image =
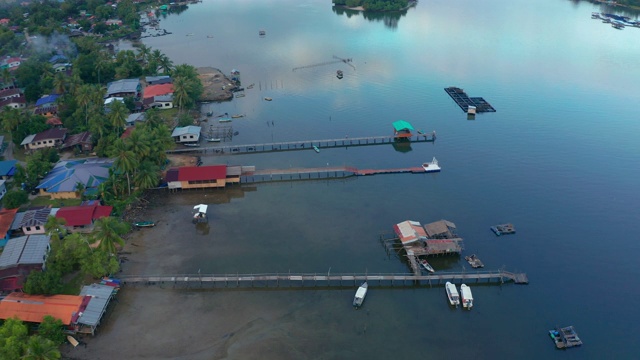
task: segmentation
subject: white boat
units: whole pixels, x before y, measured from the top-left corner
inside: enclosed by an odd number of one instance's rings
[[[206,141],[209,142],[221,142],[222,139],[220,138],[207,138]]]
[[[459,294],[455,286],[455,285],[450,282],[446,282],[445,289],[446,289],[446,293],[450,303],[450,305],[455,306],[457,307],[460,303]]]
[[[368,287],[368,286],[367,282],[364,282],[357,290],[355,296],[354,295],[353,305],[356,309],[362,306],[364,300],[367,293]]]
[[[435,271],[433,267],[426,261],[428,260],[422,259],[421,258],[420,263],[428,272],[434,273]]]
[[[473,297],[470,289],[467,285],[463,284],[461,286],[461,295],[463,307],[470,310],[473,306]]]
[[[221,124],[222,123],[231,122],[233,120],[230,118],[222,118],[218,120]]]
[[[440,172],[441,170],[441,168],[439,167],[437,159],[434,156],[431,162],[426,162],[422,164],[422,167],[427,173],[432,172]]]
[[[313,150],[317,153],[321,152],[320,151],[320,150],[317,146],[313,146]]]

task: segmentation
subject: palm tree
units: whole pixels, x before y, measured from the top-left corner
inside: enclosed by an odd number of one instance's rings
[[[160,68],[163,70],[163,74],[170,74],[173,66],[173,62],[167,56],[163,54],[159,60],[158,63]]]
[[[61,94],[65,93],[67,81],[67,78],[65,74],[61,72],[57,72],[59,73],[56,73],[54,78],[53,80],[53,84],[54,90],[57,94]]]
[[[5,83],[9,83],[11,79],[12,81],[12,76],[8,68],[4,68],[2,71],[2,75],[1,76],[4,84]]]
[[[120,101],[114,101],[109,104],[108,118],[111,124],[117,132],[117,135],[120,136],[121,132],[124,127],[126,123],[127,115],[128,117],[129,112],[124,103]]]
[[[2,127],[6,132],[10,132],[14,130],[20,123],[20,119],[21,115],[19,110],[17,109],[6,106],[0,115],[2,120]]]
[[[149,47],[143,44],[141,44],[138,48],[139,53],[138,54],[138,55],[140,59],[143,63],[146,63],[149,58],[151,54],[151,47]]]
[[[68,79],[69,91],[72,94],[76,95],[77,91],[78,91],[82,84],[82,81],[78,73],[74,71],[73,75]]]
[[[76,94],[75,94],[78,104],[85,108],[85,121],[88,126],[88,106],[91,101],[92,97],[92,90],[91,85],[87,84],[82,84],[77,90]]]
[[[25,353],[22,357],[22,359],[27,360],[55,360],[61,358],[61,354],[56,345],[53,341],[49,340],[37,335],[30,337],[26,345],[26,349]]]
[[[125,141],[131,151],[135,154],[137,158],[142,159],[150,154],[150,150],[149,141],[148,137],[144,136],[144,133],[138,129],[135,129],[131,134]]]
[[[119,222],[115,217],[103,217],[95,221],[95,229],[92,235],[96,241],[100,241],[99,248],[111,255],[115,255],[117,250],[116,245],[124,246],[124,241],[121,236],[128,231],[126,224]]]
[[[101,84],[101,71],[104,71],[107,67],[108,63],[101,58],[98,58],[94,65],[97,72],[98,78],[98,84]]]
[[[127,179],[128,191],[129,196],[131,193],[130,174],[136,169],[138,165],[138,161],[134,153],[126,145],[122,139],[117,139],[114,143],[111,148],[110,152],[110,156],[115,158],[114,165],[116,169],[126,174]]]
[[[182,77],[175,77],[173,85],[174,90],[173,94],[173,98],[181,113],[184,107],[190,103],[189,93],[188,90],[189,84],[186,78]]]
[[[134,178],[134,183],[139,189],[144,190],[152,188],[157,186],[159,181],[158,172],[158,167],[150,161],[144,161],[139,168]]]
[[[66,220],[63,218],[58,218],[54,216],[48,216],[47,220],[44,226],[46,234],[48,234],[53,241],[55,243],[65,236],[67,232],[66,228],[63,226],[66,224]]]

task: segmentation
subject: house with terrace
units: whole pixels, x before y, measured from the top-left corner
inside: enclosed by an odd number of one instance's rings
[[[187,126],[185,127],[176,127],[173,131],[171,135],[177,143],[198,143],[200,139],[201,129],[199,126]]]
[[[57,163],[53,169],[49,172],[36,188],[39,189],[41,195],[48,195],[53,199],[65,199],[78,198],[82,195],[77,191],[77,187],[80,182],[84,188],[85,193],[91,193],[97,191],[98,186],[109,178],[109,170],[113,164],[113,160],[104,158],[87,158],[83,159],[63,160]]]
[[[21,147],[22,145],[27,150],[35,150],[44,148],[57,147],[63,144],[64,140],[66,139],[67,129],[63,128],[52,128],[37,134],[28,135],[21,143]]]
[[[21,229],[23,234],[27,235],[38,234],[45,234],[46,231],[44,226],[46,223],[49,216],[55,216],[59,208],[42,208],[38,209],[29,210],[25,211],[22,215],[20,223],[18,226]]]
[[[139,79],[124,79],[122,80],[115,81],[107,84],[107,90],[105,98],[114,97],[130,97],[139,98],[141,91],[141,85]]]

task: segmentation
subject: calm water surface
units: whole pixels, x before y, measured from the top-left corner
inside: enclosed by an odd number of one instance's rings
[[[362,312],[351,309],[352,290],[292,292],[293,302],[280,305],[305,308],[291,326],[302,336],[288,340],[292,347],[312,358],[475,358],[630,358],[638,355],[640,346],[633,335],[640,312],[634,301],[640,294],[638,265],[640,210],[639,179],[640,28],[615,29],[589,17],[598,7],[590,3],[550,0],[527,2],[497,1],[423,1],[398,18],[366,19],[361,15],[336,14],[328,0],[300,1],[228,1],[203,2],[178,15],[167,15],[160,24],[174,35],[144,39],[144,43],[165,52],[174,62],[241,70],[243,85],[257,84],[244,98],[208,106],[216,112],[246,113],[248,117],[234,121],[234,144],[391,134],[391,122],[402,118],[418,128],[439,133],[436,144],[413,144],[409,151],[396,151],[391,145],[231,157],[207,158],[204,162],[252,165],[263,168],[312,167],[344,164],[364,168],[415,166],[436,155],[444,171],[434,175],[389,175],[343,181],[266,184],[228,203],[211,207],[211,229],[206,235],[191,228],[179,240],[196,241],[197,250],[180,268],[162,269],[168,273],[251,272],[405,272],[409,270],[398,258],[388,258],[376,239],[381,231],[391,231],[394,224],[407,219],[428,222],[444,218],[455,222],[466,245],[465,254],[477,253],[488,267],[528,272],[530,285],[474,286],[475,308],[470,312],[448,309],[443,288],[372,289]],[[464,88],[470,96],[483,96],[498,110],[470,121],[442,89],[450,85]],[[586,345],[566,352],[555,351],[546,331],[554,325],[575,325]],[[442,258],[431,261],[436,270],[470,270],[459,258]],[[514,222],[519,234],[497,238],[487,228],[501,222]],[[295,67],[334,60],[333,55],[353,59],[354,69],[342,63],[292,71]],[[247,292],[257,302],[283,293]],[[342,81],[334,77],[338,68],[346,73]],[[181,211],[188,213],[190,202]]]

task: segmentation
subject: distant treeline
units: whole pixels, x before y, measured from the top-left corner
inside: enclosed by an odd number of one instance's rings
[[[400,10],[407,7],[409,2],[408,0],[332,0],[334,5],[341,5],[349,7],[355,7],[362,6],[365,10],[370,11],[391,11]],[[633,1],[640,1],[640,0],[630,0]]]
[[[640,0],[618,0],[617,3],[621,5],[624,5],[636,7],[640,7]]]

